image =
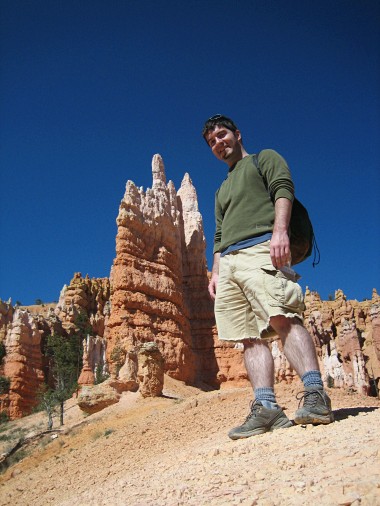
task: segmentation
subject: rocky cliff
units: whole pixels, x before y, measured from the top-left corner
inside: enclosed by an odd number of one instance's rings
[[[142,343],[155,340],[164,356],[166,372],[176,378],[190,383],[195,381],[199,372],[196,367],[196,349],[193,341],[206,326],[205,332],[210,332],[212,327],[212,309],[209,300],[205,299],[207,283],[207,271],[205,259],[205,242],[200,214],[198,208],[195,190],[188,175],[184,177],[180,190],[177,195],[172,181],[167,183],[162,158],[156,154],[152,162],[153,183],[151,189],[137,188],[133,182],[128,181],[124,197],[121,202],[117,219],[116,255],[111,272],[111,283],[112,287],[107,356],[112,364],[112,353],[116,346],[122,349],[128,360],[128,353]],[[199,292],[207,309],[197,313],[195,305],[199,308]]]
[[[165,372],[174,378],[193,384],[206,383],[215,387],[227,380],[246,383],[246,379],[241,354],[237,354],[229,345],[218,342],[213,312],[213,305],[207,290],[208,278],[206,259],[206,246],[201,215],[199,211],[196,191],[188,174],[184,176],[181,186],[176,194],[172,181],[167,182],[162,158],[157,154],[152,161],[153,185],[145,191],[128,180],[124,197],[121,202],[117,219],[116,255],[111,272],[111,311],[108,326],[107,356],[110,364],[115,350],[121,350],[127,362],[131,351],[142,343],[153,340],[157,343],[165,360]]]
[[[83,335],[87,359],[86,363],[79,380],[80,384],[94,383],[94,373],[98,366],[106,370],[104,333],[110,290],[109,279],[96,279],[84,278],[77,272],[68,287],[64,286],[58,303],[55,308],[49,306],[40,306],[40,312],[35,305],[31,308],[11,308],[11,304],[0,302],[1,313],[0,334],[3,338],[1,342],[5,350],[1,371],[2,377],[9,378],[9,385],[5,392],[0,393],[0,411],[5,411],[12,420],[29,413],[38,403],[38,392],[41,385],[49,383],[51,376],[48,359],[43,355],[47,336],[57,334],[64,338],[72,334]]]
[[[6,354],[1,365],[0,376],[10,378],[9,388],[0,395],[0,409],[15,418],[29,412],[36,403],[36,393],[41,384],[49,380],[49,365],[42,354],[47,335],[55,333],[65,336],[81,335],[83,340],[83,366],[78,383],[86,388],[86,402],[94,409],[94,400],[89,393],[93,384],[110,374],[110,379],[106,386],[108,403],[118,398],[123,389],[150,391],[155,384],[155,396],[159,391],[162,372],[190,384],[218,386],[248,384],[241,349],[218,341],[213,312],[213,305],[207,291],[208,279],[202,218],[199,211],[196,192],[189,175],[185,174],[178,193],[171,181],[167,182],[162,158],[156,154],[152,161],[152,187],[145,190],[128,180],[117,218],[116,254],[109,278],[91,279],[76,273],[68,286],[63,287],[56,307],[45,307],[42,311],[13,308],[11,302],[0,302],[0,341]],[[380,297],[374,289],[371,301],[348,301],[341,290],[337,290],[334,301],[322,301],[318,294],[307,289],[305,296],[305,324],[314,339],[325,382],[330,386],[351,388],[362,393],[374,393],[380,377]],[[280,341],[275,340],[271,345],[277,382],[291,382],[297,378],[283,354]],[[148,366],[142,350],[155,342],[157,363],[150,357]],[[155,378],[147,378],[147,369],[158,372]],[[97,394],[104,397],[104,391]]]
[[[335,387],[351,388],[361,393],[375,395],[377,386],[380,376],[380,351],[379,347],[380,297],[374,288],[372,295],[372,299],[361,302],[355,301],[349,301],[341,290],[336,291],[334,301],[322,301],[318,293],[307,290],[305,294],[305,304],[304,319],[305,325],[312,336],[316,347],[321,369],[325,383]],[[280,344],[277,340],[272,346],[272,352],[275,358],[277,381],[291,382],[295,377],[295,372],[291,370],[288,363],[282,353]]]
[[[43,366],[40,346],[41,342],[41,335],[36,321],[31,314],[26,311],[20,309],[16,309],[12,323],[8,331],[5,343],[6,353],[4,369],[4,376],[10,379],[9,390],[8,396],[3,399],[4,405],[8,412],[10,418],[18,418],[29,412],[36,404],[36,394],[39,387],[44,381]]]
[[[110,312],[110,282],[108,278],[96,278],[82,277],[81,273],[75,273],[69,285],[65,285],[60,294],[59,300],[54,312],[61,323],[66,334],[71,335],[80,331],[83,336],[83,368],[78,381],[80,385],[94,384],[96,372],[104,374],[109,370],[106,360],[106,329]]]

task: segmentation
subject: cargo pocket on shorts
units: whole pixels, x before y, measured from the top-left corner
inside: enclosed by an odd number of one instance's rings
[[[277,307],[284,307],[294,311],[298,312],[303,310],[303,296],[302,289],[298,283],[293,281],[288,278],[280,271],[271,266],[263,266],[261,268],[263,272],[264,286],[265,292],[267,296],[267,300],[269,305]]]

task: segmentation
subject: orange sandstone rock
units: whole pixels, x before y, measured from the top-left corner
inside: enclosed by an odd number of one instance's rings
[[[9,403],[8,413],[11,419],[17,418],[30,413],[33,407],[37,406],[37,392],[39,388],[44,382],[44,378],[41,348],[41,335],[34,317],[24,310],[16,309],[13,320],[5,341],[6,351],[4,370],[4,375],[10,378]]]
[[[164,383],[164,359],[158,348],[157,344],[153,342],[141,344],[138,353],[138,367],[139,391],[143,397],[156,397],[162,394]]]
[[[90,386],[84,386],[81,390],[78,397],[78,406],[84,411],[90,414],[97,412],[113,404],[117,403],[120,399],[121,394],[107,381],[98,385]]]
[[[93,385],[95,382],[95,376],[93,371],[90,365],[89,359],[90,341],[90,335],[85,339],[83,341],[83,366],[80,375],[78,379],[78,385],[80,386]]]
[[[118,231],[116,241],[116,254],[111,273],[111,312],[108,324],[108,336],[107,357],[109,361],[115,344],[119,341],[127,352],[145,342],[155,341],[165,359],[165,371],[173,377],[188,382],[194,382],[196,377],[195,357],[191,332],[191,316],[185,298],[183,260],[186,244],[182,239],[186,233],[173,182],[166,183],[163,161],[159,155],[155,155],[152,162],[153,184],[151,189],[144,190],[135,186],[133,182],[128,181],[124,197],[121,202],[117,219]],[[204,244],[204,238],[200,220],[194,225],[199,228],[198,236],[193,238]],[[194,261],[205,265],[204,245],[202,256],[198,256]],[[207,269],[199,273],[205,277],[204,286],[207,286]]]
[[[12,305],[10,300],[5,302],[0,299],[0,343],[4,343],[6,335],[9,328],[13,319],[14,309]]]
[[[318,294],[306,290],[306,298],[305,323],[315,342],[320,360],[322,372],[326,383],[332,381],[336,387],[351,387],[362,393],[368,393],[370,386],[370,376],[366,363],[368,359],[365,354],[365,349],[368,344],[368,335],[364,331],[370,320],[370,307],[374,306],[365,301],[361,302],[347,300],[342,290],[336,290],[334,301],[321,301]]]

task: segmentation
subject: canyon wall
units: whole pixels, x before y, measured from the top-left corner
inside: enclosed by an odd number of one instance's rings
[[[207,290],[209,276],[206,263],[206,246],[201,215],[199,211],[196,191],[189,176],[185,174],[178,193],[170,180],[167,184],[162,157],[155,155],[152,161],[152,187],[145,190],[128,180],[117,218],[116,254],[109,278],[91,279],[76,273],[70,283],[62,289],[58,304],[39,308],[13,308],[11,302],[0,302],[0,343],[6,354],[0,365],[0,377],[9,379],[9,389],[0,393],[0,410],[14,419],[28,413],[37,403],[37,392],[41,385],[49,382],[50,370],[43,350],[48,335],[81,336],[83,347],[83,366],[77,383],[86,389],[86,402],[92,405],[91,387],[108,376],[110,381],[104,386],[113,394],[109,397],[117,400],[123,390],[140,388],[142,392],[151,391],[154,380],[161,389],[161,380],[147,378],[142,359],[144,349],[154,344],[157,348],[157,364],[151,367],[184,382],[206,388],[249,384],[243,361],[243,354],[239,346],[218,341],[213,312],[213,305]],[[335,388],[351,388],[363,393],[375,395],[380,375],[380,297],[374,289],[370,301],[348,301],[341,290],[336,291],[334,300],[322,301],[318,294],[307,289],[305,296],[305,325],[313,337],[325,383]],[[298,381],[283,353],[280,341],[275,339],[271,344],[275,365],[276,382]]]
[[[304,323],[312,337],[315,344],[323,378],[328,386],[350,388],[361,393],[375,395],[380,377],[380,297],[374,288],[371,300],[366,300],[361,302],[348,300],[341,289],[335,292],[335,299],[331,301],[322,301],[318,293],[306,289],[305,300]],[[280,343],[277,341],[272,344],[272,353],[275,358],[276,368],[276,380],[290,382],[294,380],[296,375],[289,365],[282,352]]]
[[[54,312],[61,323],[65,333],[69,335],[80,333],[83,337],[83,369],[78,381],[80,385],[94,384],[96,373],[107,374],[108,370],[108,365],[106,361],[106,330],[110,313],[110,280],[106,278],[96,278],[82,277],[81,273],[75,273],[69,285],[65,285],[60,294],[59,300]]]
[[[82,278],[78,272],[69,285],[64,287],[57,305],[39,306],[34,306],[30,308],[18,307],[10,309],[11,304],[0,301],[1,314],[0,325],[0,335],[4,337],[0,342],[5,350],[5,356],[2,361],[1,376],[9,379],[9,385],[5,392],[0,393],[0,412],[4,412],[12,419],[20,417],[31,412],[39,403],[38,394],[41,386],[51,383],[51,372],[48,359],[44,353],[47,336],[57,334],[64,338],[74,334],[79,336],[83,335],[86,342],[86,350],[91,347],[91,360],[87,361],[89,378],[85,376],[86,371],[85,367],[79,380],[80,384],[94,383],[94,372],[98,366],[106,370],[104,331],[106,323],[110,289],[109,278],[97,279]]]
[[[18,418],[31,411],[31,409],[35,404],[35,399],[38,388],[43,384],[44,380],[42,357],[40,350],[40,344],[41,336],[37,323],[31,314],[27,311],[16,309],[12,323],[7,333],[5,342],[6,354],[4,368],[4,376],[10,379],[9,394],[5,400],[5,406],[11,418]]]

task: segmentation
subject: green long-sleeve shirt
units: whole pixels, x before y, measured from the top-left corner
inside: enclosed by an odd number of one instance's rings
[[[253,162],[251,154],[241,160],[230,169],[227,177],[217,191],[215,197],[215,210],[216,230],[214,238],[214,253],[222,251],[232,244],[272,231],[275,217],[274,206],[266,188],[263,180]],[[259,167],[268,185],[268,189],[274,200],[283,197],[293,201],[294,195],[294,187],[286,161],[276,152],[276,151],[267,149],[260,152],[258,156]]]

